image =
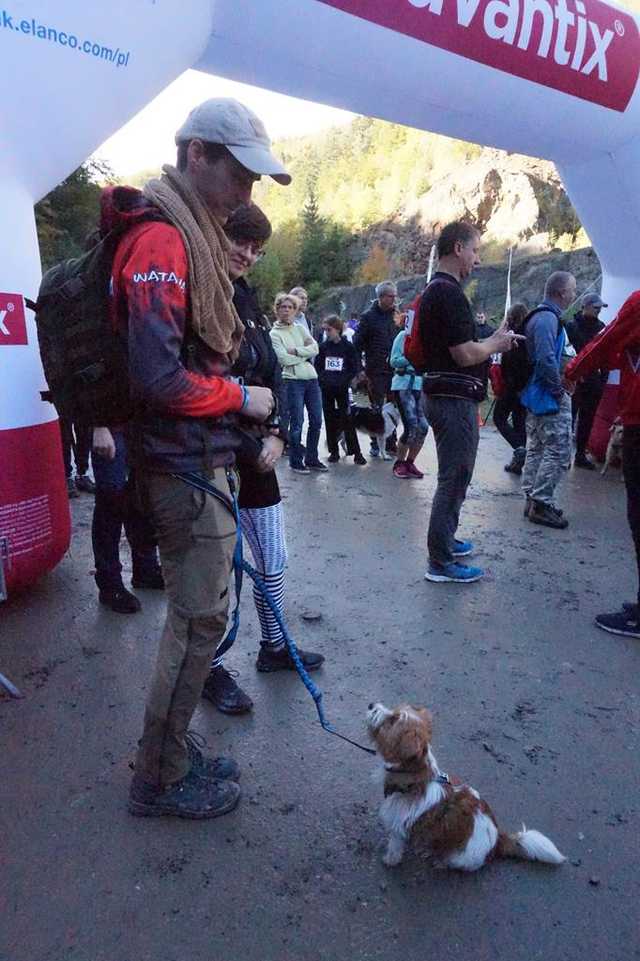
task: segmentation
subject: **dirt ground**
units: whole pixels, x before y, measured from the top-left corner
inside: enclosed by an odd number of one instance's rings
[[[561,498],[572,526],[563,533],[524,522],[517,481],[502,471],[508,450],[493,429],[486,427],[460,533],[473,538],[488,577],[477,585],[435,585],[424,582],[426,521],[434,485],[434,452],[431,437],[420,463],[428,474],[423,482],[395,480],[387,462],[359,468],[343,461],[324,476],[293,476],[283,461],[280,471],[289,532],[288,617],[298,644],[327,654],[326,668],[316,674],[330,719],[346,734],[363,738],[365,708],[371,699],[429,705],[435,714],[435,751],[441,766],[480,789],[507,828],[535,827],[549,834],[569,859],[560,869],[513,862],[498,863],[473,876],[433,870],[413,856],[391,871],[380,864],[379,789],[372,777],[378,761],[321,731],[309,696],[296,676],[256,673],[257,624],[248,587],[244,596],[242,634],[227,661],[256,702],[251,716],[229,719],[203,703],[193,723],[215,752],[231,751],[243,765],[243,798],[236,812],[208,823],[130,817],[125,796],[165,602],[144,591],[142,614],[124,617],[99,608],[91,575],[90,496],[72,502],[75,532],[71,551],[59,567],[29,592],[0,607],[0,669],[24,690],[24,700],[0,699],[1,774],[0,781],[0,960],[9,961],[422,961],[428,958],[503,961],[615,961],[639,957],[638,786],[640,782],[638,674],[640,642],[599,632],[592,617],[634,597],[635,569],[619,476],[570,471]],[[310,609],[322,614],[315,622],[301,618]]]

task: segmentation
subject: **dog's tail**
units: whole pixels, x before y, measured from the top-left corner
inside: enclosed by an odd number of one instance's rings
[[[527,830],[523,823],[522,831],[511,834],[500,832],[496,850],[496,855],[501,858],[511,858],[525,860],[533,860],[556,865],[563,863],[566,859],[559,851],[550,839],[536,830]]]

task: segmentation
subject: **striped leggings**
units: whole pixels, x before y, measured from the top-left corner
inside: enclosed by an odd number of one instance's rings
[[[282,502],[263,508],[240,508],[240,517],[242,532],[251,549],[254,565],[270,593],[281,615],[283,615],[284,595],[284,573],[287,561],[287,555]],[[285,642],[281,631],[274,616],[256,585],[254,584],[253,595],[262,635],[261,643],[269,646],[275,650],[283,648]],[[222,663],[220,658],[214,658],[212,668]]]

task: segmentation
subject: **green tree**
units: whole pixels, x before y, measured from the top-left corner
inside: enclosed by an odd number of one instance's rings
[[[62,260],[77,256],[84,250],[87,237],[99,223],[101,183],[112,180],[112,172],[106,164],[90,160],[76,170],[36,205],[35,214],[42,261],[44,270]]]
[[[300,283],[308,289],[313,285],[322,287],[326,279],[326,271],[324,262],[325,232],[325,223],[319,212],[317,198],[314,188],[310,187],[306,202],[302,212],[302,232],[299,259],[299,265]]]

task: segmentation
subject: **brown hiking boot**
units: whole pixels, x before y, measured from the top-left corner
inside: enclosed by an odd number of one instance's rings
[[[240,796],[240,786],[232,780],[210,780],[197,775],[193,769],[184,778],[162,790],[134,776],[130,789],[128,807],[130,813],[137,816],[157,817],[166,815],[192,819],[204,819],[216,817],[229,812],[237,806]]]
[[[566,529],[568,526],[568,521],[553,506],[532,500],[528,516],[530,522],[556,529]]]

